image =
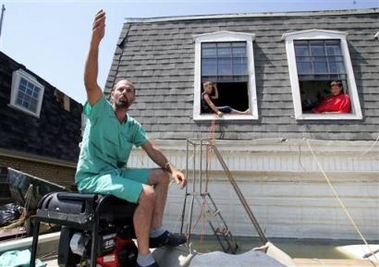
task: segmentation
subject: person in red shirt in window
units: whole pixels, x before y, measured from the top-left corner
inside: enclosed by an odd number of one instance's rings
[[[351,111],[351,105],[350,98],[348,94],[344,94],[342,90],[342,82],[340,81],[335,81],[335,80],[330,83],[330,87],[331,95],[326,97],[320,101],[314,109],[313,112],[316,113],[350,113]]]

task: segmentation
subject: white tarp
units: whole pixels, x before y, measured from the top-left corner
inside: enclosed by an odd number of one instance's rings
[[[263,267],[261,266],[270,267],[283,267],[285,266],[278,261],[264,253],[260,251],[251,250],[241,254],[228,254],[219,251],[196,255],[191,261],[189,267],[237,267]]]

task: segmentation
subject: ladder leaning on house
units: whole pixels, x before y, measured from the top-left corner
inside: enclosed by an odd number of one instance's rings
[[[187,176],[189,172],[189,163],[192,158],[192,192],[189,193],[187,187],[182,212],[182,219],[181,234],[183,230],[185,211],[187,203],[187,198],[190,198],[190,210],[188,215],[187,232],[188,239],[190,242],[192,227],[192,221],[194,201],[196,200],[201,208],[201,215],[205,215],[206,218],[216,237],[223,249],[227,253],[236,253],[238,246],[231,232],[221,214],[221,212],[217,207],[208,190],[209,175],[210,153],[214,152],[225,173],[237,194],[241,202],[253,224],[261,240],[262,244],[266,244],[267,240],[265,236],[248,205],[219,151],[215,145],[209,140],[205,140],[195,141],[187,140],[187,164],[186,162]],[[189,158],[189,151],[193,151],[193,155]],[[190,150],[190,144],[193,148]]]
[[[201,140],[199,142],[187,140],[187,176],[188,174],[189,162],[192,158],[193,171],[192,172],[192,192],[188,192],[187,186],[186,190],[182,213],[182,218],[181,233],[183,233],[184,219],[186,211],[187,200],[189,199],[189,210],[187,222],[186,233],[188,237],[188,243],[190,243],[193,227],[196,226],[197,222],[193,223],[193,212],[195,200],[201,210],[200,216],[203,216],[208,222],[214,234],[221,246],[224,252],[235,254],[238,246],[230,230],[221,214],[221,212],[217,207],[215,202],[208,191],[208,187],[209,175],[208,171],[209,155],[203,151],[209,152],[210,147],[208,142]],[[190,150],[194,153],[190,158],[189,154]],[[193,149],[190,149],[189,145],[193,145]]]
[[[195,198],[199,205],[202,209],[202,212],[205,216],[213,232],[221,246],[224,252],[229,253],[235,254],[238,247],[236,241],[221,214],[221,211],[217,207],[209,192],[204,192],[199,194],[193,193],[188,195]]]

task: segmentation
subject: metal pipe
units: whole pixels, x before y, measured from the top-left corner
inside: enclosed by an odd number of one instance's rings
[[[236,193],[242,205],[245,209],[257,232],[263,244],[266,244],[267,242],[268,241],[259,225],[248,204],[237,184],[232,175],[216,146],[211,143],[213,151],[214,151],[226,174]]]

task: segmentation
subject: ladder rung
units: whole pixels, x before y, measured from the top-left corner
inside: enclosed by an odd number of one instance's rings
[[[218,209],[213,212],[213,216],[220,215],[220,210]]]
[[[223,248],[224,252],[229,253],[235,253],[238,246],[233,238],[229,229],[226,224],[226,223],[221,215],[221,210],[217,208],[216,204],[211,197],[210,193],[208,192],[201,193],[197,192],[193,192],[191,193],[187,193],[186,196],[192,196],[192,199],[196,199],[199,205],[201,206],[204,213],[208,218],[208,221],[212,228],[215,236],[216,236],[220,244]],[[214,224],[220,226],[215,229]]]
[[[229,236],[230,232],[231,231],[227,228],[225,228],[221,230],[218,228],[214,231],[220,235],[225,236],[225,237]]]

